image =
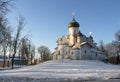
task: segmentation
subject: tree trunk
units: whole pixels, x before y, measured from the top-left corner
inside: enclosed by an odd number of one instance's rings
[[[117,52],[116,63],[117,64],[119,64],[119,56]]]
[[[14,69],[14,59],[16,52],[16,47],[13,55],[12,58],[12,69]]]
[[[14,60],[15,54],[13,54],[12,59],[12,69],[14,69]]]
[[[6,56],[6,50],[4,48],[4,57],[3,68],[5,67],[5,63],[6,59],[5,54]]]

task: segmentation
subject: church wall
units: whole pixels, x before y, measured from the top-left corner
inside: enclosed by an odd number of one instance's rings
[[[72,52],[71,59],[76,60],[76,50],[72,50]]]
[[[81,58],[81,50],[79,49],[74,49],[72,50],[73,54],[71,55],[71,59],[76,60],[80,60]]]
[[[75,35],[71,35],[69,36],[70,40],[69,43],[72,45],[76,43],[77,41],[77,37]]]
[[[81,48],[81,55],[83,60],[86,59],[91,59],[91,48],[89,46],[85,45]]]
[[[96,52],[92,52],[92,60],[97,60],[97,53]]]
[[[95,60],[104,60],[105,58],[105,54],[100,52],[93,52],[92,50],[92,59]]]
[[[57,54],[55,52],[53,55],[53,60],[56,60],[57,58]]]
[[[63,38],[62,36],[62,43],[69,43],[69,37],[68,36],[64,36]]]
[[[61,55],[57,55],[57,60],[60,60],[62,58]]]
[[[70,54],[69,47],[66,47],[64,53],[64,58],[66,59],[70,58]]]
[[[72,45],[77,42],[77,37],[74,35],[77,34],[79,32],[79,28],[77,27],[73,27],[69,28],[69,33],[70,37],[69,35],[70,44]]]
[[[58,45],[58,50],[60,50],[65,46],[62,45]]]
[[[59,54],[60,55],[58,59],[66,59],[70,58],[70,47],[67,45],[60,45],[59,44],[57,52],[58,50]]]
[[[79,36],[77,36],[77,43],[81,43],[81,37]]]

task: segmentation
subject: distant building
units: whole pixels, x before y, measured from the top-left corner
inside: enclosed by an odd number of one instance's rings
[[[11,61],[7,58],[9,57],[5,57],[5,60],[3,56],[0,56],[0,67],[10,67],[11,65]]]
[[[92,35],[91,35],[88,37],[86,36],[79,30],[80,26],[78,22],[77,23],[74,17],[73,18],[73,19],[68,25],[69,34],[64,36],[60,38],[58,38],[57,43],[57,47],[56,47],[54,52],[53,53],[53,59],[57,60],[62,59],[67,59],[82,60],[91,59],[104,60],[105,56],[103,52],[98,51],[96,45],[97,45],[94,41]]]

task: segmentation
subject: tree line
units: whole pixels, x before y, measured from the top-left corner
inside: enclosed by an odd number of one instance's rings
[[[31,65],[32,63],[32,59],[34,59],[35,58],[36,48],[34,44],[33,44],[28,36],[28,34],[24,36],[21,36],[21,33],[23,29],[25,26],[25,18],[23,16],[19,15],[17,24],[16,28],[17,26],[17,30],[15,31],[12,28],[8,22],[9,22],[7,16],[8,13],[10,13],[10,11],[14,5],[12,4],[13,0],[0,0],[0,56],[2,56],[4,60],[3,67],[4,69],[5,65],[5,62],[7,58],[6,54],[7,54],[8,51],[9,53],[9,58],[11,58],[12,66],[12,70],[14,67],[14,59],[17,55],[18,56],[24,59],[25,59],[29,62],[30,59],[31,61]],[[50,56],[51,53],[49,48],[45,46],[41,46],[37,48],[37,52],[40,54],[40,58],[42,61],[46,61],[52,58]],[[12,33],[15,32],[16,32],[17,33]],[[13,34],[15,35],[12,35]]]
[[[106,57],[114,56],[118,57],[116,58],[119,59],[120,51],[120,30],[118,30],[115,34],[115,40],[111,41],[110,43],[104,44],[105,43],[101,40],[98,46],[98,50],[104,52],[106,55]]]

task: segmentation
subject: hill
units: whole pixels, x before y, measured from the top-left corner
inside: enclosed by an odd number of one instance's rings
[[[18,80],[22,80],[22,82],[34,82],[40,82],[36,80],[40,80],[44,82],[46,81],[50,82],[63,81],[67,80],[66,81],[83,80],[107,80],[111,78],[116,78],[120,77],[120,65],[115,65],[107,64],[103,62],[95,60],[83,60],[79,61],[75,60],[55,60],[53,61],[49,61],[42,63],[38,65],[25,67],[23,68],[11,70],[8,70],[0,71],[0,79],[9,80],[9,82],[12,82],[12,78],[13,79],[17,82],[21,82],[21,81]]]

